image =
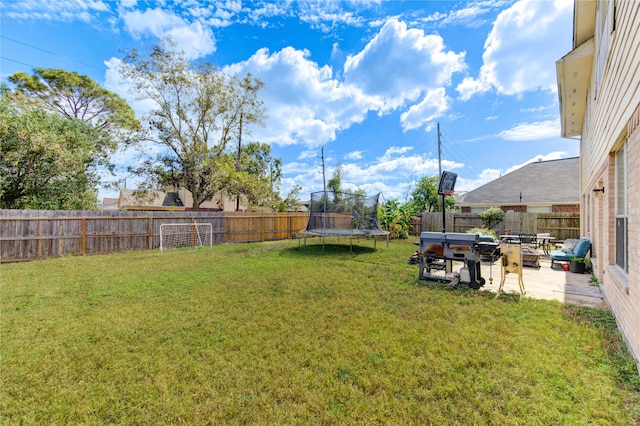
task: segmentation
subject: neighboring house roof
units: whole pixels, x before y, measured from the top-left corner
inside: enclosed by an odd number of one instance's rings
[[[579,157],[565,159],[533,162],[465,194],[459,202],[459,206],[482,205],[492,205],[539,204],[543,203],[562,204],[579,203]]]
[[[122,189],[120,195],[118,203],[119,208],[125,210],[152,210],[181,211],[190,210],[193,204],[193,198],[190,192],[184,189],[177,189],[170,187],[164,190],[140,191],[128,189]],[[200,204],[200,209],[232,211],[236,209],[236,201],[228,197],[218,193],[217,195],[206,200]],[[246,210],[246,206],[241,203],[240,210]]]
[[[148,191],[142,193],[129,189],[121,189],[118,205],[120,209],[133,210],[185,210],[184,205],[175,191]]]
[[[98,209],[101,210],[117,210],[118,208],[118,198],[103,198],[103,199],[102,203],[98,205]]]
[[[170,191],[165,193],[165,197],[162,204],[164,206],[178,206],[183,207],[184,205],[177,192]]]

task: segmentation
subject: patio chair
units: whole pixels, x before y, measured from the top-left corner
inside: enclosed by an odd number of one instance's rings
[[[565,242],[565,248],[562,250],[557,250],[551,251],[549,255],[551,260],[551,269],[554,265],[554,261],[570,261],[574,257],[585,257],[589,252],[591,248],[591,241],[585,238],[581,238],[575,245],[571,250],[572,251],[567,251],[572,244]]]

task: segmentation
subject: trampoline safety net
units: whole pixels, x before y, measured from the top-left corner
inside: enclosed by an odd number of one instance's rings
[[[302,233],[306,234],[324,236],[332,235],[337,236],[365,236],[385,235],[389,233],[381,229],[378,217],[378,201],[380,194],[369,197],[365,195],[327,191],[312,192],[309,208],[310,215],[307,227]]]

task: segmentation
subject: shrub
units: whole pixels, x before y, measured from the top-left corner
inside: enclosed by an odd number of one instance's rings
[[[481,213],[480,216],[486,228],[493,229],[496,225],[504,220],[504,212],[500,208],[495,207],[488,209]]]

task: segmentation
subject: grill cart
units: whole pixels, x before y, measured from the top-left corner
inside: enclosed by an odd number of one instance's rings
[[[417,262],[419,266],[419,279],[426,280],[435,280],[455,283],[460,282],[468,285],[472,288],[478,289],[485,284],[485,279],[481,277],[481,254],[486,253],[493,253],[498,249],[499,243],[481,240],[478,234],[438,232],[422,232],[420,235],[419,250],[417,254]],[[458,276],[452,273],[452,261],[460,261],[464,264]]]

